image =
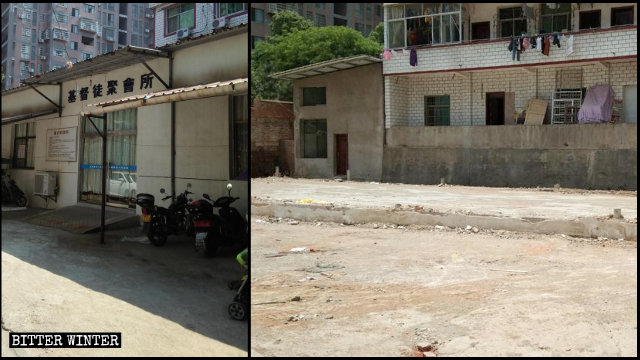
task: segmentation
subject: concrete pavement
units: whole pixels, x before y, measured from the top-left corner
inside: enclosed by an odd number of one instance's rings
[[[568,189],[521,189],[455,186],[413,185],[309,179],[271,178],[251,179],[252,215],[288,217],[309,221],[332,221],[350,223],[388,222],[403,225],[419,224],[424,225],[442,225],[454,227],[476,226],[482,228],[487,228],[545,233],[561,233],[578,236],[599,236],[632,240],[637,239],[637,192],[623,191],[588,191]],[[624,219],[612,219],[613,209],[620,209]]]

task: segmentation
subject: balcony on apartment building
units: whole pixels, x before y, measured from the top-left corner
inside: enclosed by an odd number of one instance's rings
[[[95,33],[99,33],[99,26],[97,21],[85,18],[81,18],[80,21],[80,30],[83,30],[89,32]]]
[[[637,58],[637,25],[633,23],[634,15],[633,8],[617,15],[614,8],[606,8],[607,15],[611,13],[611,19],[604,19],[605,9],[591,10],[587,4],[581,4],[584,9],[580,10],[579,5],[560,4],[548,15],[547,4],[534,4],[499,6],[492,4],[386,4],[387,15],[385,25],[385,47],[391,51],[391,59],[382,63],[385,75],[450,71],[480,71],[500,67],[527,67],[571,63],[602,62]],[[508,49],[512,34],[524,34],[529,39],[536,37],[542,28],[550,29],[544,33],[564,35],[559,46],[551,44],[548,56],[541,53],[539,48],[530,48],[520,53],[520,60],[513,60],[513,54]],[[417,49],[417,66],[410,66],[410,49]],[[570,37],[573,37],[572,52],[568,50]],[[616,26],[616,22],[625,24]]]

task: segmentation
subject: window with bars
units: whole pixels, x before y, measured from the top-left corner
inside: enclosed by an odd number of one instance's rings
[[[30,56],[29,49],[30,51],[29,45],[25,44],[22,44],[21,47],[21,57],[22,59],[26,59],[28,60]]]
[[[236,13],[241,12],[246,10],[246,3],[219,3],[218,12],[218,17],[221,17],[230,15]]]
[[[316,20],[315,25],[318,26],[325,26],[326,24],[326,19],[325,15],[321,14],[316,14]]]
[[[21,168],[34,169],[34,151],[36,136],[36,125],[35,121],[30,123],[23,123],[14,125],[14,144],[12,162],[13,168]]]
[[[303,155],[304,158],[327,158],[327,128],[326,119],[316,119],[312,120],[301,120],[302,145]]]
[[[386,26],[388,47],[393,48],[429,44],[456,43],[461,41],[461,8],[459,3],[414,3],[405,5],[391,6],[386,9],[387,13],[387,22]]]
[[[29,42],[31,37],[31,32],[33,31],[29,28],[23,28],[22,35],[22,41]]]
[[[448,94],[443,96],[425,96],[424,100],[425,116],[425,126],[446,126],[450,125],[450,98]]]
[[[194,4],[193,3],[189,4],[186,4],[174,7],[166,10],[166,32],[171,33],[175,32],[179,29],[186,28],[190,28],[194,26]]]

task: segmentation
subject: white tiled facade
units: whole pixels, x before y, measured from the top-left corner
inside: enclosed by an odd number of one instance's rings
[[[610,84],[614,89],[616,99],[622,99],[624,85],[637,85],[637,28],[635,24],[613,28],[573,31],[566,34],[573,35],[573,53],[567,54],[567,41],[561,41],[561,48],[551,44],[549,56],[543,55],[539,49],[530,49],[520,54],[520,61],[514,60],[508,50],[509,40],[497,39],[475,43],[467,42],[467,35],[463,34],[464,44],[417,47],[417,67],[409,65],[410,49],[392,50],[392,59],[382,61],[385,86],[385,126],[424,126],[424,96],[450,95],[450,125],[485,125],[486,97],[487,92],[513,92],[515,97],[515,111],[520,112],[524,110],[528,101],[533,98],[550,99],[552,90],[559,88],[582,88],[600,84]],[[385,31],[385,45],[387,42],[387,31]],[[605,8],[607,4],[595,4]],[[388,12],[385,6],[385,21]]]
[[[195,3],[195,28],[191,30],[189,37],[195,37],[206,34],[212,33],[215,29],[212,24],[216,18],[218,3]],[[176,4],[165,3],[161,4],[150,4],[153,6],[155,5],[155,47],[161,47],[168,44],[175,43],[178,41],[176,34],[165,37],[165,25],[166,9]],[[248,10],[241,13],[224,17],[226,26],[231,27],[248,23]]]

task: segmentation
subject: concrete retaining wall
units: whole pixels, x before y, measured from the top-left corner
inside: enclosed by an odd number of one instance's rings
[[[505,126],[412,127],[392,127],[386,132],[387,144],[384,150],[383,171],[383,181],[422,184],[438,184],[443,177],[448,184],[483,186],[516,187],[552,186],[556,183],[568,188],[637,190],[637,124],[586,124],[582,125]]]

